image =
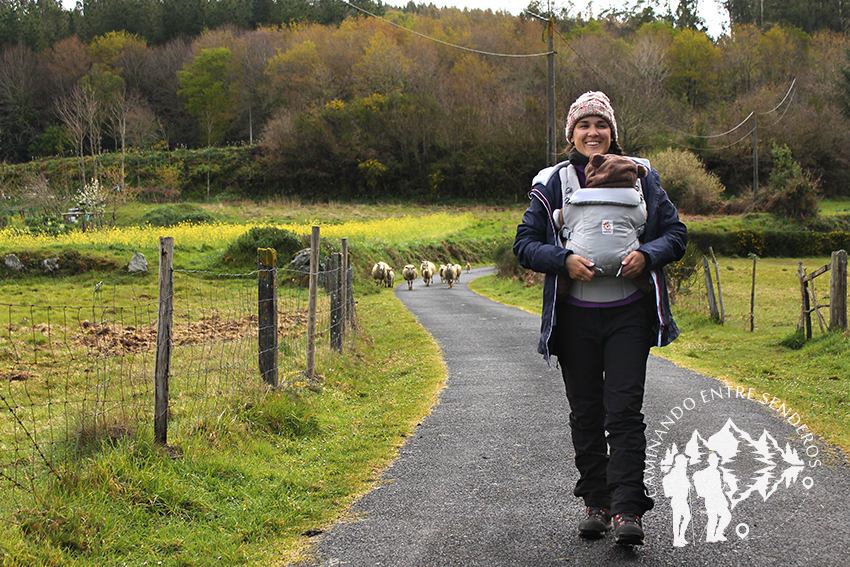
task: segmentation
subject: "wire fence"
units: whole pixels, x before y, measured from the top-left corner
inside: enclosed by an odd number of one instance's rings
[[[299,269],[262,266],[259,270],[241,274],[172,270],[171,324],[167,334],[162,333],[162,290],[163,266],[97,285],[85,306],[28,305],[0,304],[0,486],[32,496],[46,475],[59,479],[75,470],[89,447],[130,436],[155,437],[156,409],[162,394],[160,357],[164,346],[168,346],[169,362],[165,387],[169,449],[173,450],[202,425],[272,391],[317,379],[310,364],[339,352],[355,338],[356,320],[351,293],[351,270],[345,261],[320,271],[316,262],[308,275]],[[267,346],[261,344],[263,309],[274,305],[276,328],[273,345],[274,383],[269,383],[260,361]],[[271,273],[275,303],[260,302],[265,277]],[[345,286],[346,305],[334,299]],[[341,327],[342,311],[347,324]],[[344,336],[334,331],[345,329]]]

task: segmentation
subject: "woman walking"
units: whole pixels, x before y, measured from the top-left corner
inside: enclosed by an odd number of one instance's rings
[[[659,175],[644,159],[623,157],[617,139],[617,125],[610,101],[603,92],[587,92],[570,105],[565,134],[571,146],[568,160],[538,172],[529,195],[531,202],[518,228],[513,250],[522,266],[545,275],[541,333],[538,350],[549,363],[550,355],[557,355],[570,405],[570,426],[579,478],[573,493],[584,500],[585,512],[578,526],[581,537],[600,538],[613,526],[616,543],[624,545],[644,544],[642,516],[654,506],[643,480],[646,447],[645,426],[642,411],[647,360],[650,347],[668,345],[680,333],[671,317],[663,266],[684,256],[688,232],[660,183]]]

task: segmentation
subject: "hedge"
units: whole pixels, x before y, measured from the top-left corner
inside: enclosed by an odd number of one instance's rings
[[[809,231],[753,231],[745,230],[722,233],[696,230],[691,230],[688,234],[688,245],[706,253],[710,246],[717,255],[744,257],[751,253],[761,257],[795,257],[826,256],[839,249],[850,250],[850,231],[817,232]]]

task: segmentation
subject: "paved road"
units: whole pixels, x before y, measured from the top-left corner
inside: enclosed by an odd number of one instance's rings
[[[774,400],[771,392],[738,391],[654,356],[650,359],[646,406],[650,451],[647,462],[647,481],[657,506],[645,516],[646,546],[632,548],[616,546],[610,536],[596,542],[579,539],[574,528],[584,506],[571,493],[576,478],[568,429],[568,408],[559,371],[549,368],[535,351],[540,317],[486,300],[466,288],[466,282],[491,271],[477,268],[452,289],[438,283],[425,288],[419,279],[411,292],[404,283],[394,291],[439,343],[449,370],[449,381],[432,413],[426,417],[376,487],[353,507],[351,521],[337,525],[316,539],[313,558],[302,566],[410,567],[467,566],[514,567],[626,565],[795,566],[826,567],[846,564],[850,539],[850,468],[845,460],[809,434],[791,407]],[[678,483],[680,497],[673,500],[664,493],[660,461],[681,452],[691,458]],[[680,513],[691,512],[681,547],[673,546],[673,501]],[[721,541],[706,542],[710,518],[728,518]],[[711,451],[727,458],[718,469],[708,456]]]

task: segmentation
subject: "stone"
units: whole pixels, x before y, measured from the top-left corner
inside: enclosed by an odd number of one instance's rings
[[[136,252],[133,256],[128,266],[128,271],[132,273],[142,272],[148,270],[148,265],[146,260],[143,254]]]
[[[5,263],[6,267],[12,270],[16,271],[20,271],[24,269],[23,263],[13,254],[7,254],[5,257]]]
[[[55,272],[59,267],[59,260],[57,256],[52,258],[48,258],[43,260],[42,264],[44,269],[48,272]]]

